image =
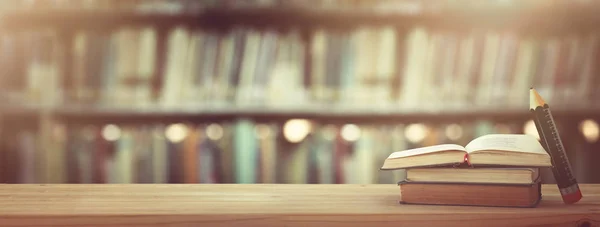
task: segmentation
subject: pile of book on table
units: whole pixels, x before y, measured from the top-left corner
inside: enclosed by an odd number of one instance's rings
[[[383,163],[382,170],[391,170],[406,169],[406,178],[399,181],[401,196],[400,202],[406,204],[457,205],[484,206],[517,207],[536,207],[541,199],[541,182],[539,168],[552,166],[550,157],[536,138],[530,135],[514,134],[492,134],[476,138],[464,147],[459,145],[451,144],[445,144],[394,152]]]

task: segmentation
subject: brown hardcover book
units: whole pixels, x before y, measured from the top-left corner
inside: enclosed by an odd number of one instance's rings
[[[107,163],[108,155],[111,151],[112,147],[112,142],[105,139],[102,134],[102,130],[98,128],[94,133],[96,134],[95,139],[96,148],[93,154],[93,164],[92,162],[93,170],[93,183],[107,183],[107,172],[106,167]]]
[[[192,125],[190,125],[189,128],[192,129],[183,143],[183,157],[184,183],[198,183],[199,176],[198,175],[198,171],[199,167],[198,162],[199,158],[198,156],[199,148],[198,143],[199,145],[202,135],[200,131],[201,129],[196,128]]]
[[[516,207],[529,208],[536,207],[542,199],[541,188],[541,183],[539,179],[530,184],[479,184],[459,183],[429,182],[419,182],[403,181],[399,182],[401,194],[400,204],[441,205],[483,206],[496,207]]]

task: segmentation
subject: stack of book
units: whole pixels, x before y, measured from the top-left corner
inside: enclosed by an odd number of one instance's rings
[[[446,144],[424,147],[402,151],[392,153],[383,163],[382,170],[393,170],[404,169],[407,177],[399,182],[401,193],[401,203],[408,204],[455,205],[486,206],[515,207],[536,207],[541,199],[541,182],[539,168],[552,167],[550,156],[537,139],[531,135],[513,134],[492,134],[476,138],[464,147],[456,144]]]

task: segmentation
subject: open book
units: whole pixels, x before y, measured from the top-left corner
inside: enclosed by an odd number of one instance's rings
[[[394,152],[383,162],[382,170],[403,169],[417,167],[446,166],[453,166],[463,164],[467,164],[470,166],[492,166],[515,167],[548,167],[552,166],[550,156],[544,149],[536,138],[530,135],[520,134],[491,134],[476,138],[464,147],[456,144],[444,144]]]

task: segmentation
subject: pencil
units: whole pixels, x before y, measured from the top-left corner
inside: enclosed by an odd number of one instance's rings
[[[530,88],[530,111],[532,114],[540,139],[541,144],[551,157],[552,163],[552,172],[562,197],[564,203],[571,204],[578,202],[583,197],[575,177],[573,176],[571,167],[561,140],[548,104],[545,102],[535,89]]]

